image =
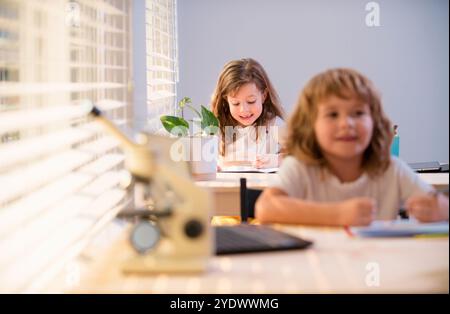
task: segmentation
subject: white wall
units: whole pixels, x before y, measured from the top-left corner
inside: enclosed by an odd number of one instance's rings
[[[178,0],[180,79],[178,90],[179,97],[190,96],[195,103],[208,104],[222,66],[229,60],[245,57],[254,57],[265,67],[279,93],[287,112],[290,112],[302,87],[311,76],[330,67],[352,67],[362,72],[374,81],[382,93],[385,109],[394,123],[398,124],[401,136],[400,157],[409,162],[432,160],[448,161],[449,151],[449,17],[447,0],[379,0],[381,27],[367,27],[365,23],[367,1],[355,0],[199,0]]]

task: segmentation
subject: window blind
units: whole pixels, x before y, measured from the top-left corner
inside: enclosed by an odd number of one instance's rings
[[[164,114],[176,114],[176,84],[178,80],[178,61],[176,0],[146,0],[146,14],[145,18],[146,26],[146,61],[147,99],[148,127],[149,131],[160,131],[162,127],[159,117]]]
[[[15,292],[32,291],[52,273],[81,249],[83,243],[133,199],[121,186],[124,157],[115,139],[104,133],[102,128],[88,118],[89,102],[95,102],[115,124],[126,126],[131,112],[129,90],[130,64],[130,0],[43,0],[39,1],[19,0],[0,0],[0,292]]]

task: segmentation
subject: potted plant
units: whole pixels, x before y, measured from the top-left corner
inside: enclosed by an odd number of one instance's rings
[[[178,103],[178,112],[181,112],[181,116],[164,115],[160,117],[163,127],[173,136],[180,138],[172,148],[171,155],[174,159],[182,160],[187,160],[190,164],[193,176],[197,179],[210,179],[216,177],[218,150],[218,139],[217,135],[219,128],[219,121],[209,109],[202,105],[200,107],[200,111],[193,106],[190,97],[184,97]],[[195,115],[191,121],[184,118],[184,108],[191,110]]]

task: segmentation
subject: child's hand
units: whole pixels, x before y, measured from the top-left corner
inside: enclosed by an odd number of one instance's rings
[[[406,201],[405,206],[409,214],[421,222],[428,222],[443,221],[448,220],[449,216],[449,205],[448,198],[442,194],[438,194],[434,193],[434,194],[418,196],[412,196]]]
[[[276,154],[267,154],[265,155],[257,155],[255,160],[252,162],[252,166],[258,169],[263,168],[269,168],[278,167],[278,155]]]
[[[365,197],[359,197],[357,198],[352,198],[339,203],[338,208],[339,212],[338,216],[339,224],[345,226],[349,226],[368,225],[374,220],[377,209],[375,200],[371,198]]]
[[[267,156],[263,155],[258,155],[254,161],[253,160],[252,166],[258,169],[262,168],[266,168],[269,163],[270,163],[270,159]]]

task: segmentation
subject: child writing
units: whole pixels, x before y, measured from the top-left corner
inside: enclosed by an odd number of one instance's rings
[[[449,212],[449,204],[446,196],[434,192],[433,188],[424,182],[403,162],[389,153],[393,135],[391,124],[383,111],[380,97],[369,80],[358,72],[348,69],[331,69],[312,78],[304,88],[294,111],[288,123],[286,146],[287,155],[279,170],[276,182],[261,195],[256,204],[256,218],[262,222],[299,223],[304,224],[338,226],[359,225],[368,225],[375,219],[387,220],[396,218],[399,209],[403,206],[410,215],[423,222],[448,220]]]
[[[249,58],[227,62],[220,75],[212,98],[211,107],[219,122],[220,140],[218,165],[221,170],[229,166],[243,166],[250,165],[257,168],[279,167],[279,151],[278,130],[277,126],[281,124],[283,113],[278,96],[262,66],[255,60]]]

